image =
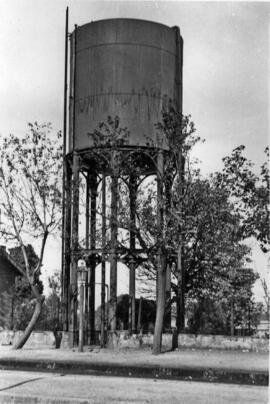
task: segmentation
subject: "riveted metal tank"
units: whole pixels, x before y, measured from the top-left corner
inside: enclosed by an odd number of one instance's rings
[[[120,119],[120,127],[127,127],[130,133],[128,140],[128,146],[139,147],[153,145],[166,149],[166,142],[162,141],[157,143],[157,130],[155,125],[161,120],[161,111],[171,98],[176,103],[181,111],[182,77],[182,41],[178,27],[171,28],[161,24],[148,21],[132,19],[110,19],[90,23],[76,28],[71,35],[70,88],[69,135],[69,151],[80,150],[93,147],[93,141],[90,135],[97,127],[98,123],[106,121],[107,117],[118,115]]]

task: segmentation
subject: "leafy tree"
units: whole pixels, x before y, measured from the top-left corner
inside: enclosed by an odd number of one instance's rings
[[[0,232],[2,237],[8,242],[20,248],[24,262],[22,270],[22,276],[29,285],[35,300],[35,308],[31,319],[23,335],[14,348],[18,349],[22,347],[29,337],[40,315],[44,298],[40,289],[38,280],[42,269],[45,246],[49,235],[54,233],[58,230],[61,220],[60,208],[61,204],[61,184],[62,148],[60,144],[61,133],[53,134],[50,124],[39,125],[36,121],[34,124],[29,124],[29,132],[22,138],[12,135],[1,140],[1,154],[0,205],[3,220]],[[39,244],[38,259],[33,270],[31,270],[31,259],[26,247],[28,240]]]
[[[260,175],[258,177],[254,172],[253,163],[243,155],[246,146],[242,145],[233,150],[231,155],[224,158],[224,170],[219,174],[218,178],[220,186],[224,188],[232,199],[234,203],[234,208],[241,219],[241,230],[243,238],[254,236],[259,242],[263,252],[267,252],[269,248],[270,235],[269,230],[269,193],[270,189],[269,176],[269,147],[265,149],[266,160],[261,167]]]
[[[251,289],[256,277],[253,270],[249,268],[250,261],[249,257],[250,249],[243,244],[239,217],[234,211],[234,205],[229,201],[227,192],[219,186],[216,175],[206,179],[201,177],[199,170],[192,170],[185,179],[183,190],[185,196],[182,201],[182,264],[185,269],[185,296],[188,301],[193,300],[194,316],[191,327],[196,332],[216,325],[216,329],[228,332],[228,318],[232,315],[236,318],[236,307],[238,301],[249,303],[252,295]],[[177,249],[178,243],[177,234],[179,227],[177,220],[172,220],[168,230],[168,238],[170,242],[168,252],[172,254]],[[151,196],[150,192],[149,201],[141,212],[144,217],[141,221],[141,227],[151,228],[155,213],[150,204]],[[140,270],[143,280],[150,278],[154,280],[156,274],[154,268],[148,263]],[[172,266],[173,277],[172,281],[173,301],[177,295],[177,266]],[[147,289],[147,283],[144,281],[144,289]],[[228,309],[232,305],[233,313]],[[208,312],[210,307],[212,312]]]

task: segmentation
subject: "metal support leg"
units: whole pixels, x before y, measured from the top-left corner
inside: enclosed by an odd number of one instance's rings
[[[105,174],[103,174],[102,179],[102,246],[103,252],[102,252],[101,275],[101,347],[105,347],[105,296],[106,268],[105,254],[104,252],[106,244],[106,179]]]
[[[88,171],[86,179],[86,197],[85,218],[85,248],[88,250],[90,246],[90,231],[89,233],[90,227],[90,176]],[[85,322],[86,338],[87,344],[90,344],[90,327],[89,310],[90,306],[89,295],[89,287],[90,271],[89,269],[87,279],[87,283],[85,289]]]
[[[110,256],[110,317],[109,322],[111,331],[115,331],[117,327],[116,311],[117,309],[117,255],[116,251],[117,245],[117,232],[118,228],[117,217],[117,212],[118,190],[118,179],[114,172],[111,179],[111,221],[110,225],[111,229]]]
[[[129,293],[130,297],[129,302],[129,331],[135,334],[136,330],[135,315],[136,315],[135,310],[135,305],[136,283],[135,285],[136,279],[135,271],[136,267],[136,262],[132,256],[130,263],[129,272]],[[136,217],[136,193],[137,189],[136,182],[136,178],[131,175],[129,184],[130,206],[130,251],[133,256],[135,249],[135,244],[136,240],[135,239]]]
[[[71,193],[72,183],[72,174],[70,168],[66,161],[65,166],[65,184],[64,188],[65,196],[65,207],[64,211],[65,213],[63,223],[64,224],[62,234],[63,251],[62,266],[62,312],[63,330],[68,332],[69,328],[69,295],[70,273],[70,251],[71,229],[71,203],[72,197]]]
[[[96,264],[95,255],[92,255],[90,262],[90,277],[89,282],[90,286],[89,295],[89,311],[90,333],[90,340],[93,345],[95,342],[95,280]],[[96,208],[97,186],[97,178],[95,174],[90,177],[90,189],[91,199],[90,201],[91,205],[90,210],[91,208],[90,231],[90,245],[91,251],[94,251],[96,246]]]
[[[75,334],[77,326],[77,262],[76,251],[78,247],[78,240],[79,208],[79,157],[77,153],[73,151],[73,170],[72,193],[72,225],[71,244],[73,248],[71,257],[70,276],[70,309],[69,326],[69,330],[72,335],[72,344],[74,345],[76,341],[75,338]]]

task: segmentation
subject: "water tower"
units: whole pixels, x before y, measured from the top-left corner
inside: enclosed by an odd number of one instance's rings
[[[169,27],[158,23],[141,20],[120,18],[96,21],[75,28],[70,36],[69,101],[68,126],[64,121],[64,132],[69,132],[64,136],[65,160],[65,192],[64,196],[65,204],[63,223],[63,263],[62,268],[63,290],[62,294],[64,330],[74,337],[77,329],[77,262],[82,256],[87,260],[88,280],[86,291],[85,323],[88,330],[88,342],[93,342],[95,333],[95,302],[97,290],[96,279],[96,271],[101,270],[101,334],[104,334],[105,320],[105,285],[109,291],[109,316],[107,325],[109,330],[115,331],[117,327],[116,311],[117,301],[117,264],[122,261],[127,265],[129,272],[129,328],[132,333],[136,330],[135,317],[135,294],[136,270],[145,248],[136,237],[136,194],[141,179],[149,175],[157,175],[158,179],[163,170],[163,161],[167,148],[165,140],[157,136],[156,124],[161,121],[161,111],[171,99],[180,113],[182,109],[182,52],[183,44],[178,27]],[[114,154],[115,149],[105,142],[101,145],[94,141],[92,135],[98,127],[99,123],[107,121],[108,116],[119,117],[119,125],[128,129],[128,138],[116,148],[121,164]],[[129,246],[122,247],[118,239],[118,201],[121,196],[119,180],[124,177],[129,191],[129,213],[130,217]],[[84,210],[85,242],[83,246],[79,241],[79,220],[80,176],[84,177],[86,186]],[[106,199],[110,201],[110,218],[104,219]],[[105,279],[105,261],[110,263],[110,281]],[[135,170],[127,170],[123,161],[131,161]],[[97,199],[101,202],[100,212],[102,219],[97,218]],[[162,198],[161,188],[158,184],[158,198]],[[98,242],[97,232],[101,235]]]

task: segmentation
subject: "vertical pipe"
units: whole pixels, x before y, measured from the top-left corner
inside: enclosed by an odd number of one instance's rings
[[[89,199],[90,193],[90,179],[89,172],[87,173],[86,184],[86,204],[85,215],[86,219],[85,224],[85,247],[88,251],[89,247],[89,234],[90,214],[90,202],[89,204],[90,198]]]
[[[80,283],[79,288],[79,294],[80,298],[79,307],[79,346],[78,348],[79,352],[83,352],[84,332],[83,333],[84,329],[84,284],[82,283]]]
[[[176,37],[176,58],[175,63],[176,61],[175,68],[175,97],[176,111],[180,113],[182,113],[183,98],[183,73],[182,75],[183,69],[183,39],[180,34],[180,30],[179,27],[174,27],[174,29]]]
[[[70,312],[69,329],[71,333],[71,337],[74,345],[75,341],[75,333],[77,325],[77,261],[78,241],[79,214],[79,158],[78,154],[75,150],[73,153],[73,170],[72,193],[72,222],[71,245],[71,257],[70,280]]]
[[[92,253],[90,263],[90,277],[89,282],[90,286],[89,295],[89,313],[90,331],[90,335],[91,343],[95,343],[95,276],[96,266],[95,253],[94,251],[96,247],[96,207],[97,185],[97,179],[96,174],[92,174],[90,178],[90,192],[91,196],[90,201],[91,218],[90,219],[90,248]]]
[[[66,174],[65,178],[66,182],[66,196],[65,200],[66,204],[65,213],[64,242],[64,252],[65,250],[64,259],[64,267],[65,271],[64,272],[63,285],[64,297],[63,295],[64,301],[64,310],[62,319],[63,321],[63,327],[64,331],[69,331],[70,302],[70,293],[69,289],[70,285],[70,267],[71,255],[70,257],[71,227],[72,189],[72,172],[67,160],[65,166]]]
[[[62,322],[64,331],[67,331],[67,321],[68,301],[67,294],[68,296],[67,285],[67,268],[65,264],[65,252],[66,224],[66,163],[65,159],[66,151],[66,135],[67,105],[67,69],[68,47],[68,6],[66,9],[65,35],[65,45],[64,68],[64,92],[63,131],[63,171],[62,200],[62,239],[61,262],[62,266],[61,277],[61,284],[62,316]]]
[[[76,147],[75,142],[75,135],[76,127],[75,129],[76,121],[76,62],[77,34],[77,25],[75,25],[74,35],[73,48],[73,126],[73,135],[72,139],[73,142],[72,147],[73,149]]]
[[[77,325],[77,262],[76,251],[78,247],[79,205],[79,158],[78,153],[74,150],[75,146],[75,104],[76,82],[76,48],[77,26],[75,25],[72,47],[72,64],[73,72],[72,79],[73,83],[72,90],[72,138],[73,160],[73,165],[72,169],[73,173],[72,194],[72,217],[71,224],[72,228],[71,233],[71,257],[70,280],[70,309],[69,330],[71,333],[73,347],[77,341],[76,331]]]
[[[135,250],[135,230],[136,222],[135,224],[136,216],[136,191],[137,189],[135,176],[131,174],[129,184],[130,208],[130,247],[131,259],[129,265],[130,265],[129,272],[129,293],[130,297],[129,306],[129,331],[133,333],[137,332],[136,331],[135,314],[135,295],[136,291],[135,278],[135,261],[133,257]]]
[[[130,263],[130,270],[129,268],[130,274],[129,285],[130,305],[130,325],[130,330],[133,334],[136,333],[136,301],[135,297],[136,283],[135,274],[136,276],[136,263],[132,256]]]
[[[185,317],[185,281],[184,266],[182,260],[182,246],[183,242],[182,237],[182,230],[180,227],[177,255],[177,304],[176,323],[176,327],[178,332],[184,329]],[[182,76],[183,54],[183,40],[180,34],[179,27],[175,27],[176,39],[176,112],[182,114]],[[182,204],[183,172],[182,168],[183,166],[182,159],[183,161],[182,150],[180,147],[179,151],[177,164],[178,168],[179,187],[178,192],[179,198],[178,209],[181,217],[182,211]]]
[[[66,143],[67,123],[67,84],[68,64],[68,34],[69,14],[69,9],[67,6],[66,11],[66,15],[65,36],[65,54],[64,59],[65,57],[64,68],[64,101],[63,122],[63,156],[65,156],[66,152]]]
[[[101,280],[101,347],[105,347],[105,285],[106,279],[105,280],[106,271],[105,273],[106,267],[105,268],[106,263],[105,259],[106,237],[106,180],[105,173],[103,173],[102,178],[102,247]]]
[[[111,230],[110,253],[110,317],[109,322],[111,331],[116,331],[117,325],[116,313],[117,307],[117,233],[118,229],[117,216],[118,190],[118,184],[117,167],[115,166],[116,162],[116,157],[115,152],[112,151],[112,163],[111,186],[111,211],[110,226]]]
[[[90,179],[89,172],[87,172],[86,183],[86,196],[85,223],[85,247],[87,251],[89,248],[89,239],[90,235],[89,231],[90,219],[90,206],[89,199],[90,187],[89,182],[90,184]],[[88,270],[87,277],[87,281],[85,289],[85,312],[86,334],[86,340],[89,345],[90,342],[90,326],[89,311],[90,307],[89,292],[89,288],[90,270]]]

